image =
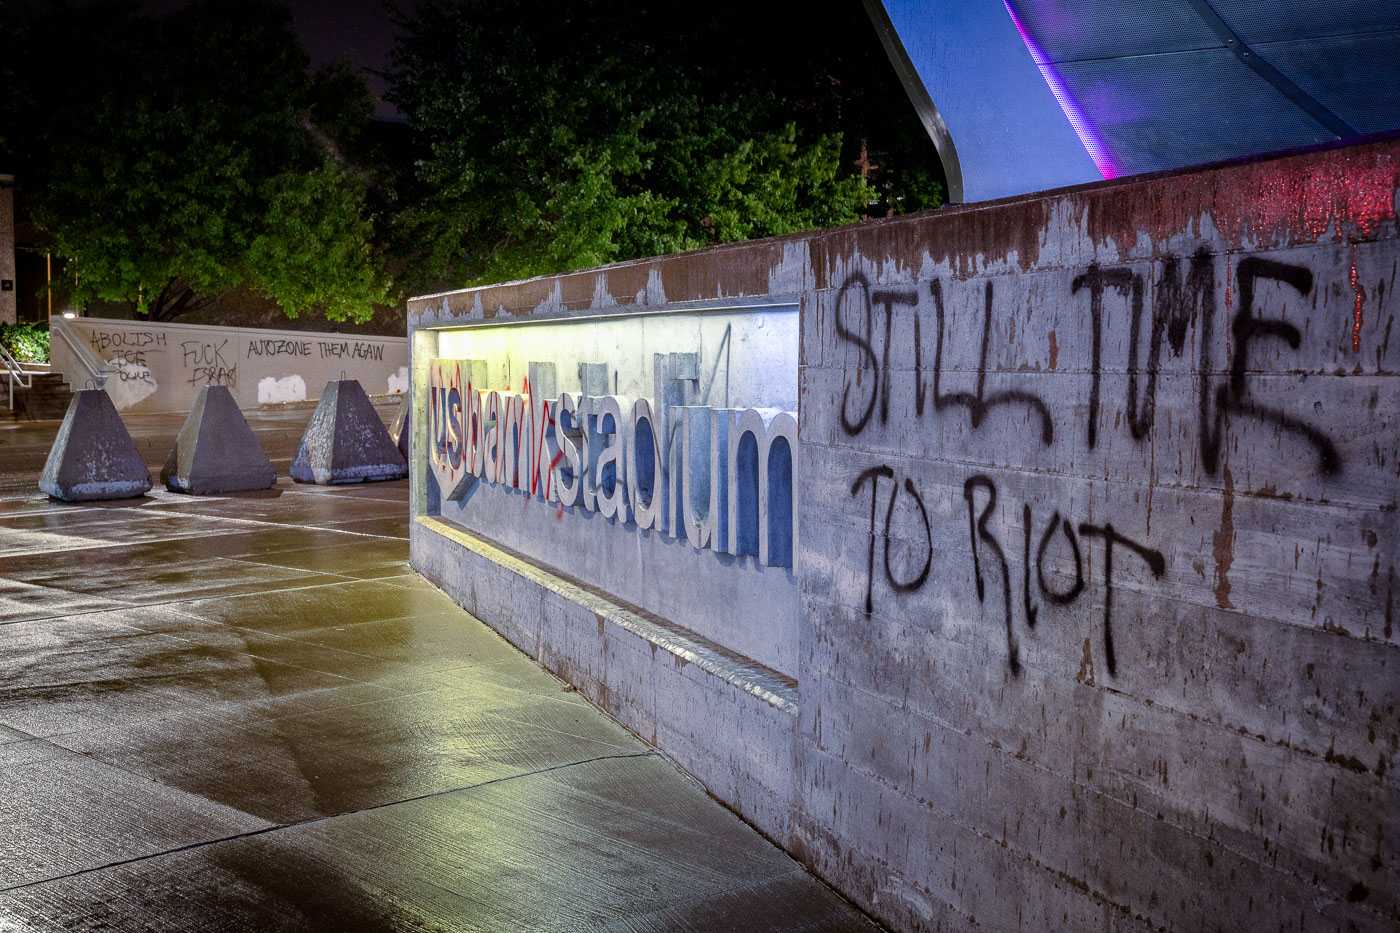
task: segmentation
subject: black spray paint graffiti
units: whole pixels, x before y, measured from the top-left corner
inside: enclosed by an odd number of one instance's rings
[[[1317,451],[1320,473],[1333,476],[1342,469],[1341,456],[1327,434],[1302,420],[1253,401],[1247,379],[1251,343],[1270,338],[1283,340],[1296,350],[1302,341],[1298,329],[1282,320],[1255,316],[1254,300],[1257,280],[1275,280],[1306,296],[1312,291],[1312,274],[1306,268],[1253,257],[1243,260],[1237,269],[1239,301],[1231,326],[1232,353],[1227,384],[1215,387],[1211,364],[1215,337],[1214,257],[1202,250],[1191,257],[1183,282],[1180,258],[1165,257],[1154,289],[1144,367],[1142,329],[1146,312],[1144,276],[1128,267],[1091,267],[1071,281],[1070,296],[1087,291],[1091,333],[1090,389],[1087,413],[1088,447],[1097,447],[1100,416],[1105,295],[1119,295],[1127,304],[1130,324],[1125,421],[1132,438],[1140,442],[1149,436],[1155,421],[1157,381],[1165,342],[1175,357],[1184,355],[1191,323],[1200,320],[1199,437],[1203,464],[1210,475],[1218,475],[1227,414],[1237,414],[1275,425],[1308,441]],[[878,409],[881,424],[887,423],[893,387],[890,360],[897,308],[909,320],[913,349],[915,418],[924,418],[929,387],[924,378],[920,294],[917,289],[873,287],[859,271],[848,278],[838,293],[835,326],[837,337],[859,349],[859,360],[843,389],[838,421],[846,435],[857,436],[866,431]],[[936,325],[932,380],[933,411],[940,414],[954,405],[968,410],[972,429],[979,430],[992,410],[1006,405],[1024,405],[1039,418],[1041,444],[1053,443],[1054,427],[1050,404],[1035,393],[1022,390],[987,391],[988,360],[995,301],[992,281],[984,284],[982,324],[975,392],[944,391],[945,303],[943,281],[935,278],[927,286]],[[852,305],[857,313],[854,325],[846,320]],[[877,320],[877,311],[883,315],[883,328]]]
[[[321,358],[343,358],[364,359],[382,361],[385,346],[355,341],[318,341],[317,345]]]
[[[1207,300],[1212,283],[1213,263],[1210,256],[1202,251],[1193,258],[1187,284],[1191,294],[1183,292],[1178,271],[1179,261],[1173,256],[1164,260],[1162,274],[1156,289],[1150,328],[1146,386],[1139,401],[1138,380],[1142,371],[1139,358],[1144,307],[1144,281],[1142,275],[1124,267],[1104,268],[1094,265],[1073,280],[1071,290],[1075,294],[1086,287],[1089,291],[1091,328],[1091,379],[1087,431],[1088,447],[1094,448],[1097,442],[1102,368],[1103,300],[1105,291],[1111,288],[1129,301],[1130,331],[1127,369],[1128,375],[1127,420],[1131,436],[1140,441],[1149,434],[1155,420],[1156,387],[1162,352],[1162,339],[1165,335],[1174,355],[1180,357],[1184,351],[1188,327],[1196,310]]]
[[[1165,560],[1160,552],[1145,547],[1118,533],[1110,522],[1100,527],[1081,522],[1079,532],[1082,537],[1101,537],[1104,541],[1104,606],[1103,633],[1105,656],[1109,675],[1116,675],[1116,663],[1112,627],[1112,609],[1114,586],[1113,561],[1114,545],[1126,547],[1139,555],[1148,565],[1154,577],[1159,578],[1165,574]]]
[[[142,349],[167,346],[168,334],[161,332],[139,331],[93,331],[88,339],[93,347],[99,354],[113,348]]]
[[[312,344],[310,340],[281,339],[264,339],[248,340],[246,356],[250,357],[279,356],[310,357]]]
[[[1088,588],[1080,539],[1100,538],[1104,541],[1102,641],[1108,674],[1118,674],[1113,624],[1113,597],[1122,567],[1115,571],[1115,549],[1126,549],[1141,558],[1155,579],[1165,575],[1165,556],[1125,536],[1110,523],[1099,525],[1080,523],[1077,527],[1054,511],[1032,559],[1033,517],[1031,505],[1022,503],[1023,537],[1021,587],[1026,626],[1034,632],[1040,608],[1034,605],[1031,589],[1031,568],[1034,563],[1036,584],[1041,598],[1059,607],[1073,604]],[[930,578],[934,555],[932,526],[924,500],[915,481],[905,476],[901,485],[892,466],[882,465],[865,469],[851,486],[851,496],[860,496],[867,483],[872,490],[866,575],[865,612],[872,615],[874,607],[875,555],[879,541],[883,541],[884,580],[894,593],[916,593],[923,588]],[[985,604],[990,588],[997,585],[996,579],[987,580],[983,568],[989,564],[999,570],[1002,617],[1004,623],[1008,666],[1014,676],[1021,672],[1020,647],[1014,614],[1012,574],[1007,552],[990,526],[998,501],[998,489],[992,478],[978,473],[964,480],[963,495],[967,508],[969,549],[978,601]],[[898,579],[890,560],[890,534],[896,501],[902,489],[916,506],[924,531],[923,564],[918,573],[908,580]],[[1065,538],[1072,560],[1074,583],[1068,589],[1056,590],[1046,578],[1047,553],[1057,531]],[[876,531],[881,478],[891,481],[882,531]]]
[[[890,350],[895,306],[916,307],[918,302],[917,292],[912,289],[871,288],[864,275],[857,273],[848,278],[838,294],[835,325],[838,334],[861,349],[864,362],[860,368],[873,370],[870,398],[859,411],[859,416],[853,418],[849,409],[851,386],[847,385],[843,393],[840,410],[840,423],[847,433],[853,435],[861,433],[869,423],[879,402],[881,424],[888,422],[890,387]],[[842,320],[841,313],[847,294],[859,289],[864,323],[864,333],[848,328]],[[913,319],[916,379],[916,415],[923,416],[925,388],[922,377],[919,318],[915,315]],[[871,343],[875,336],[874,308],[877,304],[884,309],[884,336],[882,357],[877,357]]]
[[[984,546],[996,557],[1002,572],[1008,663],[1013,675],[1020,673],[1019,648],[1015,633],[1012,612],[1010,573],[1005,555],[998,541],[987,528],[997,498],[995,485],[989,477],[976,475],[965,480],[963,493],[967,504],[969,527],[969,536],[978,601],[985,602],[986,589],[981,570],[980,552]],[[975,492],[979,487],[987,491],[987,501],[979,517],[975,515]]]
[[[154,387],[156,383],[149,367],[148,353],[161,356],[168,341],[167,334],[161,332],[139,331],[93,331],[89,336],[89,343],[100,355],[113,354],[106,360],[109,364],[109,378],[121,383],[138,382]]]
[[[922,522],[926,541],[925,558],[921,571],[908,581],[901,581],[896,578],[890,563],[888,540],[899,489],[897,484],[891,493],[884,524],[884,563],[887,582],[897,592],[912,592],[922,588],[930,573],[932,560],[932,530],[927,511],[922,498],[912,480],[905,478],[904,489],[917,505]],[[878,482],[880,478],[893,479],[895,473],[888,465],[866,469],[852,485],[851,495],[857,495],[868,480],[872,486],[871,507],[871,530],[868,559],[865,610],[868,615],[873,611],[873,599],[872,586],[874,574],[876,503],[879,495]]]
[[[1034,393],[1018,390],[1006,390],[988,395],[985,390],[988,352],[993,310],[993,285],[991,281],[986,282],[982,332],[975,394],[960,392],[942,394],[941,387],[945,316],[941,280],[934,280],[930,285],[937,325],[933,386],[935,411],[941,412],[951,404],[968,408],[973,429],[978,429],[991,409],[1004,405],[1025,404],[1039,415],[1041,423],[1041,443],[1047,445],[1053,442],[1053,424],[1048,404]]]
[[[911,318],[915,381],[914,397],[916,418],[923,418],[930,387],[924,379],[921,318],[918,314],[918,290],[910,288],[871,288],[863,274],[857,273],[849,277],[838,294],[835,324],[838,336],[860,348],[862,361],[857,368],[857,391],[862,371],[872,371],[869,398],[852,413],[852,386],[848,381],[843,391],[839,415],[842,428],[850,436],[860,435],[871,421],[878,404],[881,425],[887,423],[892,390],[890,356],[896,307],[914,309]],[[968,409],[974,430],[979,428],[990,412],[999,406],[1023,404],[1034,410],[1041,420],[1041,442],[1047,445],[1053,441],[1053,424],[1048,403],[1033,393],[1017,389],[988,393],[986,387],[994,293],[991,281],[986,284],[982,334],[975,392],[942,392],[945,318],[942,282],[934,279],[929,285],[937,326],[932,381],[933,410],[939,413],[954,405]],[[863,329],[847,327],[842,314],[851,295],[858,295]],[[883,310],[883,337],[879,354],[872,343],[877,339],[875,308]]]
[[[1141,276],[1135,276],[1129,338],[1127,418],[1131,435],[1136,440],[1142,440],[1150,433],[1155,420],[1157,379],[1161,361],[1162,339],[1165,335],[1174,356],[1181,357],[1184,352],[1190,323],[1201,309],[1209,313],[1214,265],[1209,254],[1201,250],[1193,256],[1184,289],[1180,279],[1178,258],[1169,257],[1163,261],[1162,274],[1156,286],[1150,329],[1146,385],[1139,403],[1138,382],[1141,371],[1139,359],[1143,310],[1141,298]],[[1094,365],[1096,375],[1100,366]]]
[[[1070,297],[1087,292],[1091,350],[1087,445],[1098,446],[1106,298],[1125,302],[1130,328],[1126,365],[1125,422],[1131,438],[1140,442],[1150,436],[1155,423],[1158,377],[1166,347],[1178,359],[1186,352],[1191,325],[1199,321],[1198,429],[1202,467],[1211,475],[1218,474],[1230,414],[1274,425],[1308,442],[1315,449],[1319,474],[1334,475],[1342,469],[1341,456],[1329,436],[1311,424],[1254,400],[1248,377],[1251,347],[1260,340],[1277,339],[1296,349],[1302,344],[1299,329],[1281,319],[1264,317],[1255,307],[1257,282],[1274,281],[1304,297],[1312,292],[1314,278],[1307,268],[1254,257],[1244,259],[1237,268],[1238,300],[1231,323],[1229,372],[1223,384],[1214,376],[1215,258],[1202,249],[1185,262],[1173,256],[1162,260],[1148,315],[1144,275],[1131,267],[1090,267],[1070,281]],[[874,287],[858,272],[847,280],[837,295],[836,335],[860,351],[853,384],[848,377],[841,399],[840,425],[849,436],[861,435],[879,413],[880,424],[888,424],[893,372],[890,362],[896,315],[908,320],[913,343],[915,419],[923,419],[930,387],[924,379],[919,289]],[[1075,524],[1054,510],[1032,555],[1035,527],[1031,505],[1022,506],[1021,600],[1027,629],[1033,632],[1040,613],[1031,589],[1032,565],[1040,599],[1053,606],[1072,605],[1090,586],[1084,568],[1087,552],[1080,539],[1103,541],[1103,650],[1109,675],[1117,674],[1113,610],[1115,583],[1122,571],[1122,553],[1135,554],[1155,579],[1166,574],[1166,561],[1161,553],[1124,535],[1111,522]],[[865,611],[873,614],[877,535],[884,540],[884,580],[895,594],[917,593],[930,578],[934,555],[932,528],[926,504],[915,481],[884,465],[864,470],[850,488],[854,497],[870,485],[871,501]],[[1023,406],[1039,419],[1041,444],[1054,442],[1051,406],[1035,393],[1018,390],[987,391],[987,365],[995,301],[992,281],[983,284],[982,325],[975,392],[943,391],[946,318],[942,279],[927,285],[936,328],[931,392],[935,414],[956,406],[967,410],[973,431],[979,430],[991,411],[1002,406]],[[1001,602],[1009,666],[1014,675],[1021,669],[1008,554],[991,527],[998,500],[998,487],[989,476],[976,474],[962,484],[968,519],[968,545],[978,600],[984,603],[1000,569]],[[924,565],[911,579],[899,579],[891,565],[889,540],[896,502],[902,491],[916,508],[924,530]],[[1058,539],[1064,540],[1056,552],[1071,559],[1074,584],[1057,590],[1046,577],[1047,555]],[[881,478],[890,481],[882,535],[877,533]],[[853,323],[845,317],[852,306],[857,311]]]
[[[1233,355],[1228,383],[1212,390],[1210,356],[1213,314],[1204,314],[1199,396],[1202,460],[1211,474],[1217,473],[1224,432],[1222,424],[1226,413],[1235,413],[1273,424],[1284,430],[1300,436],[1316,447],[1319,471],[1325,475],[1334,475],[1341,471],[1341,458],[1330,438],[1320,430],[1277,409],[1262,406],[1252,401],[1246,378],[1251,342],[1267,338],[1282,339],[1293,349],[1300,347],[1301,335],[1297,328],[1281,319],[1254,317],[1255,283],[1261,279],[1279,281],[1305,296],[1312,290],[1313,275],[1305,268],[1250,256],[1241,261],[1238,268],[1239,308],[1232,321]]]
[[[231,363],[225,358],[224,353],[228,346],[228,339],[223,339],[216,344],[212,342],[186,341],[181,344],[183,364],[188,374],[188,385],[214,385],[237,386],[236,363]]]
[[[1084,591],[1086,583],[1083,572],[1081,552],[1073,527],[1067,518],[1063,520],[1056,509],[1045,531],[1036,552],[1036,565],[1037,583],[1042,596],[1054,605],[1069,605]],[[1045,580],[1045,555],[1057,529],[1061,530],[1072,552],[1076,579],[1074,584],[1068,591],[1056,592]],[[1023,581],[1024,603],[1028,626],[1034,628],[1038,613],[1038,607],[1033,606],[1031,599],[1029,573],[1031,564],[1030,549],[1033,522],[1031,506],[1026,503],[1023,507],[1024,543],[1023,558],[1025,573]]]
[[[1102,269],[1096,265],[1091,265],[1088,271],[1073,280],[1071,292],[1076,293],[1087,286],[1090,292],[1091,342],[1091,384],[1088,413],[1088,445],[1091,449],[1096,446],[1099,415],[1102,349],[1103,295],[1105,288],[1112,288],[1125,294],[1131,293],[1132,310],[1135,320],[1141,316],[1143,297],[1142,279],[1126,268]]]
[[[117,350],[110,362],[111,366],[111,374],[109,378],[115,376],[119,382],[142,382],[154,386],[155,382],[149,369],[145,350]]]

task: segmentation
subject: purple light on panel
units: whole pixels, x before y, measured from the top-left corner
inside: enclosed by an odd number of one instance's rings
[[[1102,138],[1085,114],[1046,54],[1024,26],[1009,0],[1003,0],[1004,5],[1033,60],[1079,139],[1104,179],[1114,178],[1121,174]]]

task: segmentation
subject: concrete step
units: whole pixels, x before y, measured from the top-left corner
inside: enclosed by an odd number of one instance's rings
[[[13,408],[3,411],[0,418],[11,421],[59,420],[63,418],[74,394],[67,385],[62,374],[34,372],[30,374],[31,387],[15,386]],[[0,379],[0,403],[7,403],[9,399],[8,386]]]

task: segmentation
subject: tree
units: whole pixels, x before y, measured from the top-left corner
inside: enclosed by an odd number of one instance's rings
[[[905,118],[915,133],[884,128],[856,105],[869,93],[871,68],[893,77],[871,27],[856,3],[857,53],[850,53],[849,13],[834,3],[801,11],[774,3],[675,5],[632,0],[428,0],[401,21],[402,36],[395,50],[391,96],[418,137],[420,198],[403,216],[402,237],[420,243],[429,273],[474,282],[499,281],[719,243],[846,223],[870,214],[939,203],[936,154],[910,111]],[[885,80],[896,107],[910,110],[897,82]]]
[[[369,118],[364,86],[335,73],[312,78],[286,8],[269,0],[200,0],[166,15],[148,15],[127,4],[108,2],[50,13],[17,30],[0,31],[17,73],[31,83],[9,103],[4,125],[20,128],[6,135],[19,183],[37,225],[52,236],[55,254],[66,257],[74,301],[124,301],[156,320],[169,320],[232,287],[245,286],[277,302],[289,317],[320,307],[334,320],[365,320],[390,291],[366,198],[366,181],[348,168],[332,135]]]

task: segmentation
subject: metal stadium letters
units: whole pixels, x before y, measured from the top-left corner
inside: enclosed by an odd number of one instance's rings
[[[797,413],[774,408],[722,408],[657,404],[652,400],[587,391],[595,384],[606,387],[606,380],[590,379],[590,362],[580,365],[581,392],[556,391],[554,363],[531,363],[521,392],[488,388],[485,360],[434,359],[429,374],[429,464],[444,500],[462,499],[479,481],[524,492],[568,510],[594,511],[608,520],[689,542],[693,547],[738,556],[751,555],[765,566],[792,567],[798,539],[794,503]]]

